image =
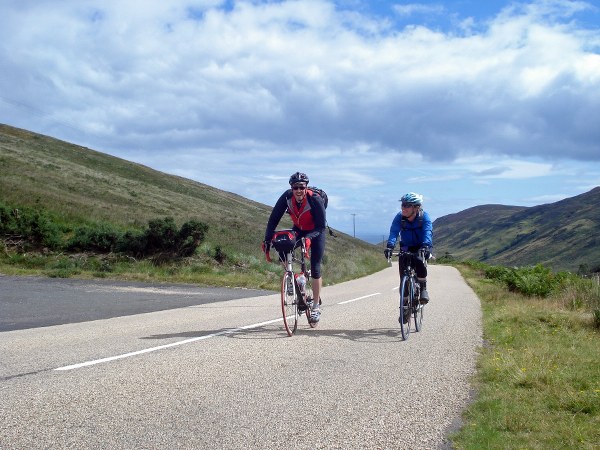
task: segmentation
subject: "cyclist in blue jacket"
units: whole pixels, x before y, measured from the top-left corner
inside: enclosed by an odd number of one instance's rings
[[[395,217],[392,222],[386,248],[383,252],[388,260],[400,235],[400,245],[402,249],[412,252],[419,252],[420,248],[424,250],[424,256],[426,260],[431,256],[433,229],[432,222],[427,212],[423,210],[422,205],[423,199],[422,195],[412,192],[410,192],[401,197],[401,210]],[[415,267],[419,283],[421,286],[421,301],[423,304],[428,303],[429,297],[426,288],[427,269],[420,255]],[[404,267],[400,267],[400,274]]]

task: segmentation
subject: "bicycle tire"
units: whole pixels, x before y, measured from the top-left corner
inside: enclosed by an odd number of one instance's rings
[[[282,277],[281,292],[281,301],[283,320],[286,332],[291,337],[297,329],[298,319],[299,315],[298,310],[298,304],[296,299],[297,287],[292,273],[286,271]]]
[[[415,297],[414,302],[415,300],[414,307],[414,311],[413,313],[415,325],[415,331],[417,332],[421,331],[422,327],[423,313],[424,305],[420,303],[420,299]]]
[[[400,297],[399,306],[399,323],[403,340],[407,340],[410,333],[411,306],[414,296],[414,289],[411,278],[406,275],[402,277],[399,293]]]

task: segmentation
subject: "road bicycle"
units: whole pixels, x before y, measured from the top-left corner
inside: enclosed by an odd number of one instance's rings
[[[297,329],[299,317],[305,315],[311,328],[317,327],[318,322],[311,321],[310,316],[312,304],[312,292],[311,273],[306,266],[306,260],[309,256],[310,240],[303,238],[297,239],[296,234],[293,230],[278,230],[274,234],[271,244],[278,253],[280,261],[285,269],[281,280],[281,305],[284,325],[288,336],[292,336]],[[268,248],[265,252],[267,261],[271,261]]]
[[[419,332],[422,328],[424,304],[420,303],[420,285],[418,281],[415,268],[416,261],[419,257],[427,266],[427,261],[423,249],[416,253],[400,249],[402,250],[392,253],[387,261],[391,263],[391,256],[398,256],[398,261],[403,270],[400,276],[399,299],[399,322],[403,340],[407,340],[411,330],[410,321],[411,317],[414,319],[415,331]]]

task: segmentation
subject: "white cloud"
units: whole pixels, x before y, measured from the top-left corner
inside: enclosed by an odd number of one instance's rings
[[[444,9],[443,5],[437,4],[433,4],[411,3],[412,4],[399,5],[401,4],[394,5],[394,11],[401,16],[411,16],[417,14],[444,14]]]
[[[450,13],[442,4],[414,3],[395,6],[395,14],[410,18],[412,25],[394,28],[394,17],[378,19],[359,10],[339,9],[330,1],[233,2],[178,0],[168,1],[44,1],[7,3],[0,18],[0,60],[0,121],[65,139],[270,203],[284,186],[292,170],[304,170],[319,184],[333,191],[331,214],[362,200],[367,210],[409,188],[440,189],[440,195],[459,196],[447,186],[477,182],[482,194],[502,180],[550,180],[556,173],[556,161],[585,161],[592,165],[599,161],[600,126],[600,32],[598,27],[582,27],[577,19],[594,10],[587,2],[560,0],[506,3],[507,7],[480,23],[474,17],[453,17],[454,29],[430,28],[416,18]],[[445,203],[436,194],[431,195],[432,204]],[[346,186],[342,193],[335,193],[336,186]]]
[[[491,25],[488,33],[464,37],[443,34],[420,27],[368,37],[351,28],[327,1],[257,4],[239,3],[230,11],[197,5],[198,15],[191,17],[185,1],[169,6],[154,1],[142,11],[123,2],[98,3],[95,7],[74,7],[70,1],[39,18],[37,8],[22,15],[23,30],[36,29],[35,33],[7,37],[18,48],[27,49],[27,59],[13,53],[11,70],[4,76],[14,81],[28,72],[30,81],[22,86],[29,105],[40,105],[33,94],[41,92],[47,101],[39,107],[55,121],[76,125],[92,135],[121,136],[114,144],[127,148],[147,135],[145,146],[159,145],[169,139],[178,146],[212,145],[237,147],[238,143],[267,141],[281,146],[293,142],[306,147],[325,146],[333,135],[343,146],[356,141],[377,142],[384,148],[417,151],[430,158],[452,158],[460,152],[489,150],[502,153],[529,154],[547,143],[555,143],[553,122],[566,101],[574,105],[571,114],[590,117],[599,112],[597,101],[579,101],[600,85],[596,72],[598,55],[587,53],[581,36],[570,33],[567,25],[553,23],[548,14],[570,14],[578,8],[559,9],[556,2],[544,2],[516,17],[509,9]],[[570,139],[578,158],[595,158],[590,138],[598,137],[589,121],[578,125],[585,132]],[[490,129],[515,131],[490,138]],[[423,10],[424,5],[410,4],[404,10]],[[564,148],[551,145],[543,151],[562,152]]]

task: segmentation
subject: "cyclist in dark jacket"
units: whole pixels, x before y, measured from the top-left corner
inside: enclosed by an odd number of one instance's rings
[[[413,252],[417,252],[423,248],[425,260],[431,256],[433,228],[431,220],[427,212],[422,209],[423,196],[412,192],[404,195],[401,199],[401,211],[394,218],[391,226],[386,248],[383,252],[388,259],[395,246],[398,236],[400,236],[400,248]],[[429,297],[426,288],[427,269],[422,259],[419,258],[416,263],[416,268],[417,277],[421,286],[421,303],[428,303]],[[401,274],[404,267],[400,267]]]
[[[263,248],[269,248],[274,231],[285,213],[289,214],[293,222],[293,229],[299,238],[304,237],[310,239],[311,254],[310,254],[313,297],[314,301],[311,310],[311,321],[318,322],[320,318],[320,293],[322,286],[321,265],[325,247],[326,216],[324,203],[321,197],[315,194],[308,188],[309,179],[305,173],[297,172],[291,175],[289,182],[291,189],[286,190],[277,201],[272,211],[266,227]]]

